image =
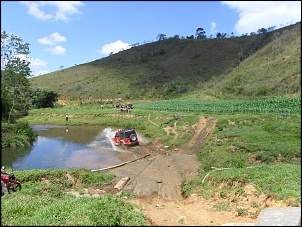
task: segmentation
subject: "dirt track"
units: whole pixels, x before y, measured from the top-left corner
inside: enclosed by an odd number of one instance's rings
[[[198,169],[201,164],[197,159],[197,152],[211,136],[216,123],[214,118],[205,119],[202,115],[193,127],[195,130],[195,135],[185,145],[178,149],[174,150],[160,149],[164,146],[155,141],[152,145],[143,144],[136,147],[132,147],[127,151],[132,160],[126,160],[115,168],[110,168],[104,172],[111,173],[115,173],[116,176],[111,184],[106,186],[101,190],[94,188],[85,188],[80,184],[74,187],[83,189],[90,194],[80,195],[75,189],[71,193],[77,196],[100,196],[100,194],[118,194],[122,191],[129,190],[136,194],[136,198],[126,200],[140,206],[145,215],[152,220],[147,223],[151,226],[217,226],[229,223],[255,223],[257,219],[242,215],[240,217],[235,207],[240,207],[251,212],[256,212],[259,208],[250,206],[252,203],[261,204],[260,210],[266,207],[285,207],[286,205],[279,201],[275,201],[263,196],[255,195],[255,188],[251,185],[246,185],[244,189],[247,197],[238,198],[238,200],[233,208],[227,211],[217,211],[214,205],[218,202],[228,203],[232,201],[212,201],[193,194],[187,198],[183,197],[181,191],[181,184],[183,179],[190,179],[198,174]],[[126,177],[130,178],[127,182],[120,190],[114,187],[121,179]],[[167,133],[176,133],[176,122],[173,127],[165,127]]]
[[[254,219],[236,216],[235,212],[219,212],[214,209],[212,203],[200,197],[193,195],[186,199],[182,196],[181,185],[183,179],[190,179],[198,174],[198,169],[201,164],[197,159],[197,151],[202,147],[204,143],[210,136],[215,126],[216,120],[212,118],[205,119],[202,115],[194,127],[195,129],[195,134],[189,142],[177,150],[161,150],[159,144],[147,145],[138,146],[131,150],[134,160],[149,153],[150,155],[146,157],[119,167],[107,171],[116,174],[116,183],[121,179],[128,176],[130,179],[122,190],[129,190],[134,192],[138,196],[134,199],[131,199],[130,202],[140,205],[146,215],[151,218],[152,222],[150,225],[159,226],[199,226],[212,226],[235,222],[255,222]],[[168,132],[176,132],[171,126],[164,129]]]
[[[164,150],[159,148],[156,144],[149,146],[144,145],[135,147],[131,151],[135,159],[143,156],[147,154],[151,154],[149,156],[123,166],[111,170],[109,170],[117,175],[117,178],[130,177],[130,179],[124,189],[133,191],[138,197],[157,196],[164,199],[173,200],[182,200],[181,185],[183,179],[189,179],[197,175],[200,163],[197,159],[196,153],[198,148],[200,148],[207,138],[203,135],[200,134],[203,128],[208,127],[204,132],[212,131],[214,124],[214,119],[211,119],[212,125],[202,116],[195,126],[195,134],[190,141],[181,148],[177,150]],[[166,128],[167,134],[170,129]],[[204,140],[199,137],[204,136]]]

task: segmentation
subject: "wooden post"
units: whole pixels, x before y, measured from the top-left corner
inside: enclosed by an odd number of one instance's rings
[[[116,165],[110,167],[102,168],[103,169],[90,170],[93,172],[97,171],[101,171],[110,169],[114,168],[127,164],[143,158],[150,155],[151,154],[146,154],[148,155],[145,155],[141,157],[134,160],[129,161]]]

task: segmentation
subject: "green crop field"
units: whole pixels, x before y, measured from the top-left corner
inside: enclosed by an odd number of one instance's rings
[[[136,108],[155,110],[183,111],[186,112],[198,112],[208,114],[249,114],[280,114],[285,115],[296,114],[301,115],[301,98],[299,97],[297,98],[292,98],[288,99],[282,98],[271,99],[251,100],[220,100],[216,101],[196,99],[180,99],[162,100],[153,102],[136,104]]]

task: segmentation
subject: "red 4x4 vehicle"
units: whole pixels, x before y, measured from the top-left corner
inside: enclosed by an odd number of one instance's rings
[[[116,132],[114,138],[112,138],[112,139],[116,146],[117,145],[130,145],[134,146],[135,145],[139,145],[139,142],[137,134],[134,129],[127,129],[125,130],[120,130]]]

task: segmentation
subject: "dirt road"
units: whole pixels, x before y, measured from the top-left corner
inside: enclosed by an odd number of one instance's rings
[[[212,226],[235,222],[255,222],[255,219],[237,216],[235,212],[219,212],[213,207],[213,203],[195,195],[194,194],[185,199],[182,194],[181,185],[183,179],[190,179],[198,174],[198,169],[201,164],[197,159],[197,151],[201,148],[203,144],[210,136],[215,126],[216,120],[212,118],[205,119],[202,115],[194,127],[195,129],[195,134],[189,142],[177,150],[166,150],[160,149],[160,144],[155,143],[152,145],[144,145],[136,147],[131,151],[134,159],[138,159],[134,161],[122,166],[107,171],[116,174],[116,183],[121,179],[129,176],[129,180],[122,190],[130,190],[136,194],[136,198],[129,201],[139,205],[147,216],[151,218],[152,222],[150,225],[157,226],[199,226],[212,225]],[[174,128],[166,128],[167,133]],[[151,154],[146,157],[139,159],[146,154]]]
[[[172,152],[168,154],[153,154],[149,157],[136,161],[110,171],[117,175],[116,179],[121,179],[128,176],[130,179],[123,189],[132,191],[138,196],[134,199],[131,199],[130,202],[137,204],[141,207],[146,215],[151,218],[152,222],[150,225],[157,226],[200,226],[219,225],[234,222],[254,222],[255,220],[240,217],[236,217],[236,213],[226,212],[217,212],[213,207],[213,203],[195,195],[193,195],[188,198],[184,199],[181,192],[181,183],[184,178],[188,179],[196,175],[200,164],[196,159],[196,155],[183,154],[176,152]]]

